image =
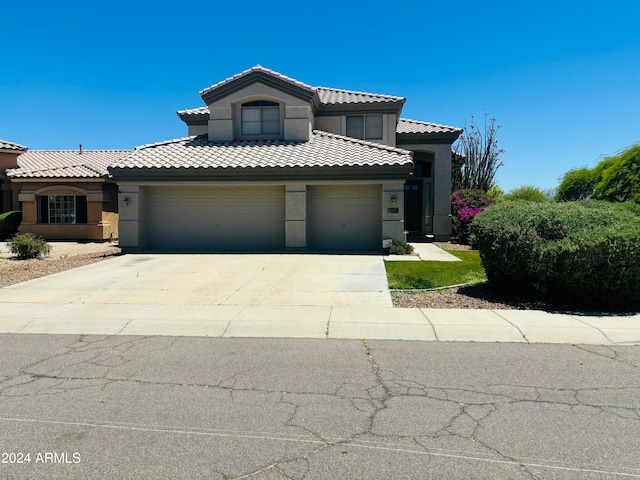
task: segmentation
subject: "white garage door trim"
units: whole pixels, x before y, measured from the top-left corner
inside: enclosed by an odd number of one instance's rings
[[[309,205],[309,245],[312,250],[337,251],[380,252],[382,235],[381,200],[381,185],[371,185],[353,184],[351,185],[318,185],[310,186],[308,199]]]
[[[190,187],[151,187],[149,192],[148,241],[149,249],[174,250],[235,251],[279,251],[285,248],[285,193],[284,186],[276,186]]]

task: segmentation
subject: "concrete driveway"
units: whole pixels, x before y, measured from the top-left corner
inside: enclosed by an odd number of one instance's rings
[[[9,287],[0,290],[0,302],[40,302],[106,304],[169,304],[319,306],[337,306],[360,305],[383,307],[392,307],[382,256],[371,255],[242,254],[138,254],[118,257],[95,264]]]
[[[194,254],[137,254],[121,256],[83,267],[0,289],[0,333],[23,333],[159,335],[285,337],[327,338],[332,313],[341,308],[346,310],[379,307],[385,312],[393,310],[382,257],[374,255],[253,254],[198,255]],[[420,335],[433,336],[424,325]]]

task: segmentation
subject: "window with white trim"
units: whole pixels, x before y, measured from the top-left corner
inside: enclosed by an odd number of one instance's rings
[[[366,140],[383,140],[383,115],[369,115],[347,116],[346,119],[346,135],[350,137]]]
[[[66,195],[46,195],[38,197],[38,223],[59,224],[82,224],[87,223],[87,205],[86,196]]]
[[[278,103],[270,101],[260,100],[248,102],[242,104],[242,135],[280,135],[280,108]]]

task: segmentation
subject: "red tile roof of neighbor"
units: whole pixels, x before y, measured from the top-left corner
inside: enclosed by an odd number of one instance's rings
[[[18,156],[18,168],[7,169],[7,176],[13,179],[24,178],[99,178],[108,176],[107,167],[133,151],[129,150],[85,150],[81,152],[77,150],[32,150]]]
[[[4,140],[0,140],[0,150],[24,151],[28,151],[28,148],[19,144],[5,141]]]

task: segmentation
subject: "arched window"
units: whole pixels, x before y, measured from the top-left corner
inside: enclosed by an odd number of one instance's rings
[[[242,135],[280,135],[280,111],[279,104],[275,102],[262,100],[247,102],[242,105]]]

